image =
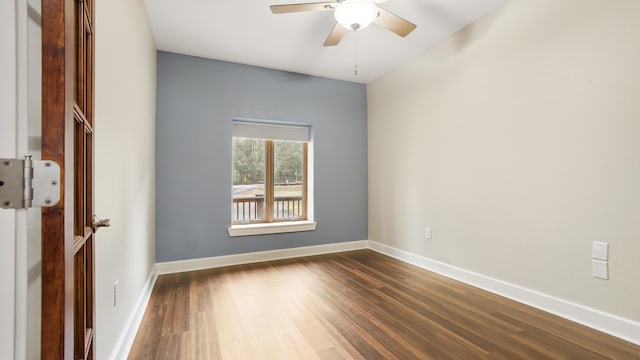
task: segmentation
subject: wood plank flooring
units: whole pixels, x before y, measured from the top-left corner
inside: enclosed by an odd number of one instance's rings
[[[369,250],[236,266],[162,276],[158,278],[142,323],[128,359],[411,359],[640,359],[640,347],[580,325],[404,263]]]

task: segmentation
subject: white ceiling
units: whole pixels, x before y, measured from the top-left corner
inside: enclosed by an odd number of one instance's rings
[[[159,50],[264,67],[336,79],[365,83],[371,81],[404,62],[503,4],[507,0],[388,0],[379,6],[416,24],[417,28],[404,39],[374,24],[357,32],[347,32],[340,44],[334,47],[322,47],[323,43],[335,24],[332,11],[307,12],[284,14],[272,14],[268,5],[294,3],[317,2],[310,0],[144,0],[156,45]],[[358,76],[353,72],[357,62]]]

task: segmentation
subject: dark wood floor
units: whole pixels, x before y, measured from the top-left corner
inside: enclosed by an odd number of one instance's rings
[[[640,359],[640,347],[580,325],[367,250],[254,264],[159,276],[130,355],[131,359],[426,359]]]

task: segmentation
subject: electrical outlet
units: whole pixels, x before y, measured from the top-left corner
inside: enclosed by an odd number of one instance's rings
[[[113,287],[113,306],[116,307],[117,303],[117,293],[119,282],[118,280],[114,282]]]
[[[427,227],[425,231],[425,239],[430,240],[431,238],[431,228]]]

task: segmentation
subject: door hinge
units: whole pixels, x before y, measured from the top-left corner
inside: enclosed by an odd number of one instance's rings
[[[0,207],[7,209],[22,209],[36,207],[50,207],[56,205],[60,199],[60,167],[56,162],[49,160],[32,160],[31,155],[26,155],[24,160],[16,159],[0,159]]]

